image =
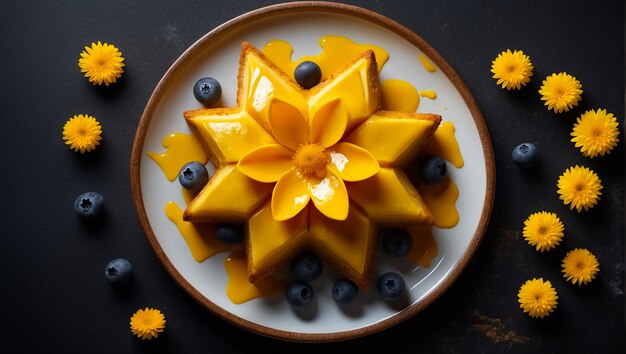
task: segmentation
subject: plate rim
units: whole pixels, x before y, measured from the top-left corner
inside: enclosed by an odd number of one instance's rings
[[[148,101],[140,119],[133,142],[130,164],[130,177],[132,198],[142,227],[153,250],[170,275],[183,290],[202,306],[238,327],[266,336],[285,340],[305,342],[328,342],[352,339],[375,333],[401,323],[429,306],[452,286],[466,267],[482,240],[490,219],[495,193],[495,162],[492,144],[487,127],[481,112],[469,89],[448,62],[427,42],[405,26],[385,16],[370,10],[356,6],[333,2],[309,1],[297,1],[266,6],[242,14],[218,26],[200,38],[182,53],[168,69],[157,84]],[[174,79],[177,72],[215,37],[236,29],[250,20],[259,20],[269,16],[295,11],[321,11],[356,17],[381,26],[397,34],[425,53],[428,58],[435,62],[462,97],[471,114],[478,132],[485,160],[486,180],[486,192],[478,225],[467,248],[447,276],[438,284],[420,301],[411,305],[391,316],[373,324],[351,330],[325,333],[304,333],[281,330],[262,325],[233,314],[205,297],[197,290],[178,272],[161,247],[151,227],[145,210],[141,188],[140,167],[146,134],[155,110],[167,87]]]

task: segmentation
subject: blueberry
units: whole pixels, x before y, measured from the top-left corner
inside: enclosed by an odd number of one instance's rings
[[[433,185],[440,182],[443,179],[447,172],[447,165],[445,161],[440,157],[435,155],[433,156],[429,156],[423,159],[420,165],[420,178],[422,182],[428,185]]]
[[[320,82],[322,73],[320,67],[316,63],[309,61],[302,61],[296,68],[294,72],[294,77],[297,83],[305,89],[309,89],[315,86]]]
[[[529,167],[535,164],[538,158],[538,149],[535,144],[531,143],[523,143],[516,146],[512,152],[512,158],[515,163],[521,167]]]
[[[222,92],[221,86],[217,80],[213,78],[209,77],[205,77],[198,80],[195,84],[193,90],[194,97],[203,105],[206,107],[210,107],[216,103],[220,99]]]
[[[287,285],[285,292],[285,297],[288,303],[294,308],[302,308],[311,303],[313,299],[314,293],[313,288],[308,284],[300,281],[296,281]]]
[[[78,215],[82,218],[86,220],[94,220],[98,218],[102,214],[104,207],[104,198],[99,193],[93,192],[87,192],[77,197],[74,203],[74,209]]]
[[[315,280],[321,275],[322,271],[322,263],[320,259],[314,254],[310,252],[305,251],[296,257],[292,262],[290,268],[293,277],[297,280],[309,282]]]
[[[105,270],[105,275],[108,280],[113,284],[125,284],[129,282],[132,277],[132,265],[128,260],[124,259],[114,259],[107,264]]]
[[[334,301],[338,304],[342,305],[347,304],[354,300],[358,293],[358,289],[355,283],[348,279],[344,278],[336,281],[332,288],[332,297]]]
[[[382,298],[387,301],[392,301],[398,299],[402,294],[405,290],[405,284],[404,280],[400,274],[393,272],[387,272],[380,277],[377,285],[377,289]]]
[[[178,179],[181,185],[185,188],[192,191],[198,191],[202,189],[206,184],[208,182],[209,176],[206,166],[199,162],[194,161],[186,164],[182,167],[179,173]]]
[[[238,244],[242,242],[244,237],[244,230],[242,224],[232,224],[222,223],[215,226],[216,237],[222,242],[226,244],[233,245]]]
[[[399,228],[392,228],[385,231],[384,233],[383,242],[383,248],[386,253],[393,257],[401,257],[406,256],[411,249],[413,240],[410,234],[406,230]]]

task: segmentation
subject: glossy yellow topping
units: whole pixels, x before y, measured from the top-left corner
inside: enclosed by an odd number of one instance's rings
[[[431,228],[414,227],[406,228],[412,238],[412,247],[406,257],[410,261],[423,267],[430,267],[433,259],[438,254],[438,247],[436,242],[433,237]]]
[[[370,256],[375,245],[376,228],[374,223],[356,207],[351,207],[348,217],[345,221],[336,221],[327,219],[315,209],[310,209],[310,225],[309,229],[314,247],[321,253],[331,253],[339,256],[333,259],[337,267],[345,269],[349,268],[347,271],[354,274],[358,274],[362,276],[368,274],[366,267],[368,267]],[[365,278],[359,282],[368,282]]]
[[[222,114],[222,111],[215,112],[215,110],[208,109],[185,112],[185,117],[188,121],[191,128],[199,134],[202,139],[207,145],[207,151],[211,151],[212,162],[217,165],[221,165],[231,163],[235,163],[244,155],[253,149],[260,146],[276,143],[276,140],[260,125],[245,112],[236,112],[229,114]]]
[[[279,222],[275,221],[272,215],[271,206],[267,203],[259,209],[260,210],[249,219],[249,231],[247,244],[248,260],[248,270],[250,282],[253,282],[266,276],[280,267],[287,263],[297,250],[301,249],[304,245],[305,237],[308,231],[308,219],[306,210],[295,217],[285,221]]]
[[[420,90],[419,93],[421,97],[425,97],[430,99],[433,100],[437,98],[437,93],[433,90]]]
[[[189,162],[196,161],[206,164],[208,160],[207,155],[203,149],[201,143],[193,135],[177,132],[166,136],[162,141],[162,146],[168,150],[162,153],[148,152],[147,155],[158,164],[164,173],[169,181],[173,181],[177,179],[180,169]]]
[[[464,165],[464,161],[457,141],[455,137],[455,127],[453,123],[449,121],[442,123],[438,130],[434,133],[433,138],[429,140],[421,153],[422,156],[437,155],[450,162],[457,168],[462,168]]]
[[[267,277],[255,283],[248,282],[248,275],[246,253],[241,249],[233,252],[230,256],[225,259],[224,264],[225,269],[228,278],[228,282],[226,288],[226,293],[230,300],[235,304],[240,304],[256,298],[267,297],[284,292],[284,284],[276,280],[272,277]]]
[[[194,222],[206,222],[245,221],[256,211],[258,207],[268,199],[272,190],[272,186],[267,184],[255,181],[242,174],[236,167],[236,165],[227,165],[218,169],[202,191],[193,200],[187,207],[184,214],[184,220]]]
[[[434,222],[433,216],[415,188],[401,170],[389,168],[382,168],[377,174],[367,180],[357,183],[351,183],[346,186],[352,202],[359,206],[367,215],[371,219],[376,222],[387,225],[410,224],[431,226]]]
[[[294,79],[293,74],[297,65],[304,61],[311,61],[316,63],[320,68],[322,72],[322,80],[326,80],[330,75],[338,71],[343,65],[364,52],[371,49],[375,54],[379,73],[389,57],[387,51],[381,47],[370,44],[359,44],[344,36],[330,35],[320,37],[319,44],[322,49],[320,54],[313,56],[304,56],[295,61],[291,60],[293,52],[293,47],[287,42],[280,40],[274,40],[269,42],[264,46],[263,51],[272,62],[273,62],[281,69],[292,79]]]
[[[382,101],[381,103],[382,109],[390,111],[410,112],[411,113],[416,111],[420,102],[420,97],[418,92],[414,86],[404,80],[394,79],[390,79],[382,82],[381,86],[382,94]]]
[[[173,202],[168,202],[165,207],[165,212],[169,220],[175,224],[187,244],[194,259],[198,262],[202,262],[215,254],[222,252],[228,249],[226,245],[218,241],[215,235],[214,225],[210,224],[194,224],[183,220],[183,212],[177,204]]]
[[[404,166],[415,158],[415,152],[420,150],[424,144],[437,129],[441,118],[431,114],[404,114],[397,112],[380,111],[371,117],[348,136],[345,141],[355,144],[369,151],[379,162],[381,166]]]
[[[436,72],[437,69],[436,68],[432,63],[424,54],[420,54],[418,57],[418,58],[425,70],[432,73]]]

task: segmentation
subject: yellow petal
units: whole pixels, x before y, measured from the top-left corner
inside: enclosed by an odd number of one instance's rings
[[[326,148],[335,144],[341,139],[345,131],[348,120],[347,110],[340,99],[336,99],[327,103],[313,114],[309,123],[310,127],[310,137],[311,143],[317,143],[324,148]]]
[[[292,167],[291,159],[293,152],[282,145],[278,144],[272,144],[259,147],[249,152],[240,159],[237,166],[240,171],[247,176],[257,181],[268,183],[278,181],[281,175]]]
[[[307,181],[301,178],[292,168],[282,175],[276,184],[273,191],[271,205],[273,218],[277,221],[284,221],[293,217],[301,211],[308,203],[310,199]]]
[[[346,131],[350,131],[360,124],[378,109],[379,105],[379,92],[376,61],[373,52],[366,52],[361,56],[357,57],[355,61],[346,64],[347,69],[343,71],[326,84],[317,86],[310,91],[309,104],[311,108],[308,112],[314,112],[328,103],[336,99],[341,99],[347,110],[349,119],[347,124]]]
[[[337,169],[342,179],[346,181],[353,182],[364,180],[376,174],[380,169],[379,163],[370,152],[360,147],[350,143],[341,142],[330,148],[329,147],[331,162]]]
[[[309,132],[307,122],[298,109],[291,105],[275,98],[270,104],[269,118],[274,137],[282,144],[295,151],[300,144],[305,144],[309,142]]]
[[[337,220],[345,220],[348,215],[349,205],[347,189],[343,181],[332,169],[326,166],[326,176],[322,178],[313,177],[309,177],[309,192],[312,200],[319,211],[323,213],[326,217]]]

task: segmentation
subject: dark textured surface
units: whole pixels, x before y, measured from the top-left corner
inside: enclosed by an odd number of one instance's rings
[[[496,1],[349,1],[392,18],[420,35],[445,57],[472,91],[485,117],[493,140],[497,169],[497,188],[493,215],[482,245],[458,281],[429,308],[398,326],[364,338],[333,344],[310,345],[277,341],[237,328],[200,307],[176,285],[156,258],[139,225],[130,194],[129,163],[135,129],[150,94],[168,67],[190,44],[226,20],[273,1],[238,1],[225,2],[205,1],[159,3],[151,1],[3,1],[0,5],[1,126],[0,145],[4,152],[1,195],[3,274],[0,345],[5,353],[240,352],[250,346],[274,352],[371,351],[373,344],[398,353],[431,352],[497,353],[506,352],[619,352],[624,346],[624,145],[622,141],[610,155],[592,160],[582,156],[567,139],[574,119],[585,110],[602,106],[620,119],[620,138],[624,140],[624,1],[556,1],[544,2]],[[113,43],[122,50],[128,66],[122,80],[110,88],[92,87],[75,66],[83,46],[97,40]],[[558,201],[555,185],[558,177],[570,164],[586,165],[598,173],[604,185],[602,200],[591,212],[577,214]],[[563,70],[573,74],[584,84],[583,104],[567,114],[556,115],[542,107],[537,91],[544,76]],[[505,48],[522,49],[532,58],[536,73],[530,85],[520,92],[506,92],[497,87],[489,73],[491,60]],[[543,209],[558,213],[567,228],[565,242],[551,253],[538,254],[520,237],[524,218]],[[550,318],[533,320],[518,309],[516,293],[521,283],[534,276],[551,279],[559,294],[559,308]],[[69,151],[61,140],[61,128],[70,115],[87,112],[102,121],[105,140],[95,152],[83,156]],[[602,268],[597,279],[586,288],[569,285],[560,276],[560,261],[569,248],[588,247],[598,258]],[[168,320],[166,332],[156,340],[144,343],[129,334],[128,321],[135,309],[149,305],[165,311]],[[89,228],[72,211],[73,198],[90,189],[102,193],[106,201],[105,223]],[[130,259],[136,272],[132,286],[114,290],[102,275],[107,261],[120,257]],[[540,164],[531,170],[519,170],[510,159],[512,147],[526,140],[537,144],[541,152]]]

